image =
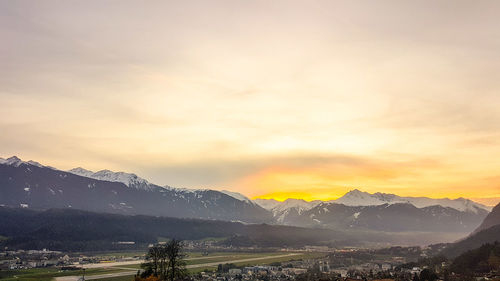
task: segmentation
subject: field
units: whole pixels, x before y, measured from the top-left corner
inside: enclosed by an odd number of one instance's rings
[[[192,273],[216,269],[218,264],[233,263],[238,266],[242,266],[261,265],[301,259],[316,258],[323,256],[321,253],[294,253],[272,252],[267,253],[221,252],[216,253],[212,253],[208,256],[204,256],[200,253],[190,253],[186,260],[188,270]],[[76,280],[75,276],[81,276],[82,271],[78,270],[72,271],[60,271],[54,268],[47,268],[43,269],[33,269],[10,271],[0,271],[0,279],[8,281],[38,281],[61,280]],[[90,280],[113,281],[129,281],[133,280],[132,274],[140,268],[140,264],[124,265],[114,266],[111,264],[98,268],[89,268],[85,270],[86,279]],[[132,275],[111,277],[114,274],[127,274],[127,272]],[[137,255],[137,253],[126,253],[122,256],[130,256]]]
[[[78,270],[72,271],[61,271],[55,268],[37,268],[33,269],[14,270],[4,271],[0,271],[0,279],[6,281],[48,281],[52,280],[56,277],[69,276],[80,274],[82,272]],[[123,271],[119,269],[110,269],[100,268],[98,269],[92,269],[86,270],[86,275],[95,275],[107,273],[113,273]]]

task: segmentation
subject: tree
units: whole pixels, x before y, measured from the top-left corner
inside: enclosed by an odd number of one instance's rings
[[[158,276],[161,271],[160,264],[162,251],[160,245],[156,245],[154,246],[149,248],[148,252],[145,259],[146,263],[141,264],[141,267],[145,269],[144,270],[143,274],[141,275],[142,277],[153,276]]]
[[[165,246],[165,253],[167,262],[166,275],[166,280],[174,281],[182,279],[187,276],[187,271],[185,267],[185,263],[184,259],[185,255],[183,252],[183,244],[181,240],[171,239]]]
[[[435,272],[434,272],[429,269],[424,269],[420,274],[420,280],[423,281],[434,281],[438,279],[438,277]]]
[[[158,277],[158,280],[167,280],[172,281],[185,279],[183,278],[187,276],[185,265],[182,241],[173,239],[164,245],[155,245],[149,248],[146,258],[146,262],[141,265],[144,269],[144,271],[141,275],[142,279],[151,276]]]

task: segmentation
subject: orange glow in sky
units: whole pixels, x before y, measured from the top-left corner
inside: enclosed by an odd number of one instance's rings
[[[47,1],[0,1],[0,157],[18,156],[62,169],[81,167],[93,170],[107,169],[135,173],[156,184],[190,188],[219,188],[240,192],[250,197],[273,198],[334,199],[355,188],[365,191],[393,193],[404,196],[472,197],[479,201],[498,202],[500,195],[500,22],[498,16],[500,1],[322,1],[159,1],[120,1],[120,5],[103,4],[99,1]]]

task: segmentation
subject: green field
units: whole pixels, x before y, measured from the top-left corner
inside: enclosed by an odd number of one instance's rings
[[[218,262],[223,263],[226,261],[251,258],[257,258],[270,256],[270,257],[278,255],[284,255],[280,252],[260,253],[240,253],[222,252],[217,253],[213,253],[208,256],[202,256],[201,254],[191,255],[187,256],[186,265],[193,265],[209,263]],[[141,265],[137,264],[138,265],[132,265],[118,266],[121,268],[139,269]],[[196,259],[189,260],[194,257]]]
[[[107,278],[97,279],[97,281],[133,281],[134,279],[134,277],[132,276],[123,276],[121,277],[115,277]]]
[[[55,268],[36,268],[34,269],[12,270],[4,271],[0,271],[0,279],[6,281],[49,281],[56,277],[67,276],[82,275],[82,270],[61,271]],[[85,271],[85,275],[93,275],[119,272],[124,271],[119,269],[110,269],[100,268],[98,269],[88,269]]]
[[[193,252],[188,254],[187,265],[200,265],[200,267],[190,268],[189,271],[192,274],[207,270],[212,271],[216,269],[216,266],[203,266],[203,264],[212,263],[228,263],[235,260],[254,258],[269,257],[261,260],[234,263],[238,266],[263,265],[277,262],[283,262],[302,259],[317,258],[325,255],[320,253],[300,253],[297,255],[285,257],[274,257],[277,256],[287,254],[282,252],[255,253],[245,252],[216,252],[212,253],[208,256]],[[40,268],[38,269],[15,270],[5,271],[0,271],[0,279],[7,281],[51,281],[54,277],[82,275],[82,270],[66,271],[61,271],[55,268]],[[121,272],[129,270],[136,270],[140,268],[139,264],[135,265],[128,265],[105,268],[86,269],[85,274],[86,276]],[[133,280],[133,276],[125,276],[123,277],[118,277],[98,279],[104,281],[129,281]],[[139,254],[135,252],[133,253],[110,253],[109,256],[135,256]]]

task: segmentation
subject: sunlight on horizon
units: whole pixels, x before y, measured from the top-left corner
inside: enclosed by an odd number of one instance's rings
[[[219,187],[239,192],[253,198],[283,198],[293,196],[308,200],[337,198],[355,187],[368,192],[394,193],[402,196],[469,197],[488,202],[500,197],[500,78],[500,47],[499,2],[474,3],[465,1],[425,2],[393,1],[374,3],[359,1],[322,1],[311,3],[299,1],[246,2],[220,1],[217,6],[207,2],[124,2],[118,7],[90,1],[75,8],[71,2],[39,2],[8,1],[0,3],[0,36],[5,39],[0,49],[0,116],[0,157],[18,156],[65,170],[80,166],[93,170],[108,169],[135,173],[156,184],[183,187]]]

